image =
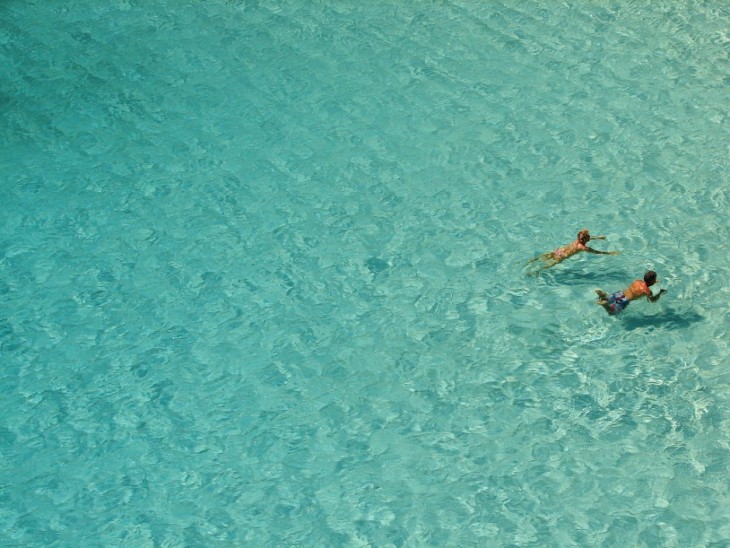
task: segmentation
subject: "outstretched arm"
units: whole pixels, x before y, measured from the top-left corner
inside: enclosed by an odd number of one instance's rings
[[[651,295],[647,297],[649,301],[654,302],[658,300],[661,296],[662,294],[666,293],[667,290],[666,289],[662,289],[655,295]]]
[[[609,252],[596,250],[586,246],[585,251],[590,252],[588,253],[607,255],[617,255],[621,253],[618,251],[607,251]]]

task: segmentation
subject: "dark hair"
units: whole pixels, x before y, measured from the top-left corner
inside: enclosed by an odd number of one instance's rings
[[[657,273],[651,269],[644,274],[644,280],[647,285],[651,285],[656,282]]]

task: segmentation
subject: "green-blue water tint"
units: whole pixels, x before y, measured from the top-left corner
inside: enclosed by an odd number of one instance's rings
[[[394,2],[5,0],[0,6],[0,388],[0,528],[4,545],[499,546],[695,546],[730,543],[730,373],[728,361],[728,161],[730,9],[724,2]],[[608,238],[594,247],[623,251],[616,257],[579,255],[536,278],[524,275],[525,260],[570,241],[584,226]],[[594,289],[620,290],[652,267],[669,292],[657,303],[633,302],[622,318],[611,318],[595,303]]]

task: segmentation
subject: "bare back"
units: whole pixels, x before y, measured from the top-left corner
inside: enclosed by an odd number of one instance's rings
[[[645,296],[649,297],[653,295],[647,284],[642,280],[636,279],[624,292],[625,297],[631,301]]]
[[[554,258],[558,260],[562,260],[582,251],[586,251],[586,246],[577,239],[569,244],[561,247],[557,248],[553,253]]]

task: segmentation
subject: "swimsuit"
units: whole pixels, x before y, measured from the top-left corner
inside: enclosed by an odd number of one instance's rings
[[[607,301],[610,306],[611,313],[616,314],[620,313],[627,307],[630,301],[621,290],[613,293],[608,297]]]

